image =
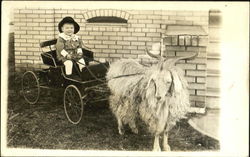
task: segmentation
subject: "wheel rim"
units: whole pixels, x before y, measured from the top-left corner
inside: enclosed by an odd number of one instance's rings
[[[73,85],[69,85],[65,90],[64,95],[64,107],[66,116],[70,122],[74,124],[78,124],[80,121],[82,117],[83,113],[83,101],[84,97],[82,97],[80,92],[77,87]]]
[[[22,79],[22,92],[25,100],[30,104],[34,104],[38,101],[40,94],[40,88],[38,79],[35,73],[31,71],[28,71],[24,73]]]

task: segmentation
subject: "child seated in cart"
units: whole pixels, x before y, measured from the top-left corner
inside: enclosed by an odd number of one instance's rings
[[[65,66],[65,71],[67,76],[73,75],[72,74],[73,62],[71,61],[76,61],[78,65],[81,72],[82,72],[82,70],[85,66],[85,62],[83,58],[83,51],[82,53],[83,44],[82,40],[76,34],[80,29],[80,27],[78,23],[74,21],[75,20],[71,17],[65,17],[59,22],[58,26],[59,32],[59,36],[57,40],[56,47],[57,58],[60,62],[61,60]]]

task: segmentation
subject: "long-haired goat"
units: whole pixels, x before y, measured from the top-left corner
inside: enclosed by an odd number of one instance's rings
[[[168,144],[168,131],[175,125],[178,120],[185,117],[185,115],[188,111],[190,106],[187,85],[188,85],[183,72],[179,67],[175,66],[176,62],[182,59],[190,59],[196,57],[198,54],[186,57],[182,57],[175,59],[169,59],[167,60],[159,56],[154,55],[147,51],[148,55],[159,59],[158,63],[150,67],[146,67],[131,59],[121,59],[111,64],[106,77],[108,81],[108,86],[111,90],[110,101],[110,108],[118,121],[118,130],[120,134],[124,134],[123,124],[128,124],[131,129],[134,133],[138,133],[136,125],[136,119],[139,118],[146,123],[150,132],[155,135],[153,150],[156,151],[160,151],[159,136],[163,133],[164,136],[163,141],[163,150],[170,151],[170,148]]]

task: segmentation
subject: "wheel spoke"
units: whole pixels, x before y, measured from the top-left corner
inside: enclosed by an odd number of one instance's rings
[[[38,79],[34,72],[30,71],[28,71],[24,73],[22,80],[22,85],[23,95],[26,101],[31,104],[35,104],[38,100],[40,95],[40,88]]]
[[[68,119],[71,123],[75,124],[79,123],[82,117],[83,109],[83,103],[80,91],[73,85],[69,85],[65,90],[64,97],[64,101],[65,113]]]

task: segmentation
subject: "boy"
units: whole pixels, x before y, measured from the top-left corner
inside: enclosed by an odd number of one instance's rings
[[[67,76],[70,76],[72,73],[73,64],[72,60],[74,60],[80,63],[76,63],[79,65],[80,71],[82,71],[82,68],[85,67],[85,62],[83,58],[83,54],[82,50],[83,44],[81,39],[76,34],[80,29],[80,27],[77,22],[76,23],[72,17],[65,17],[59,22],[58,27],[60,34],[59,33],[59,38],[57,39],[56,48],[57,57],[59,61],[62,61],[65,66],[65,71]]]

